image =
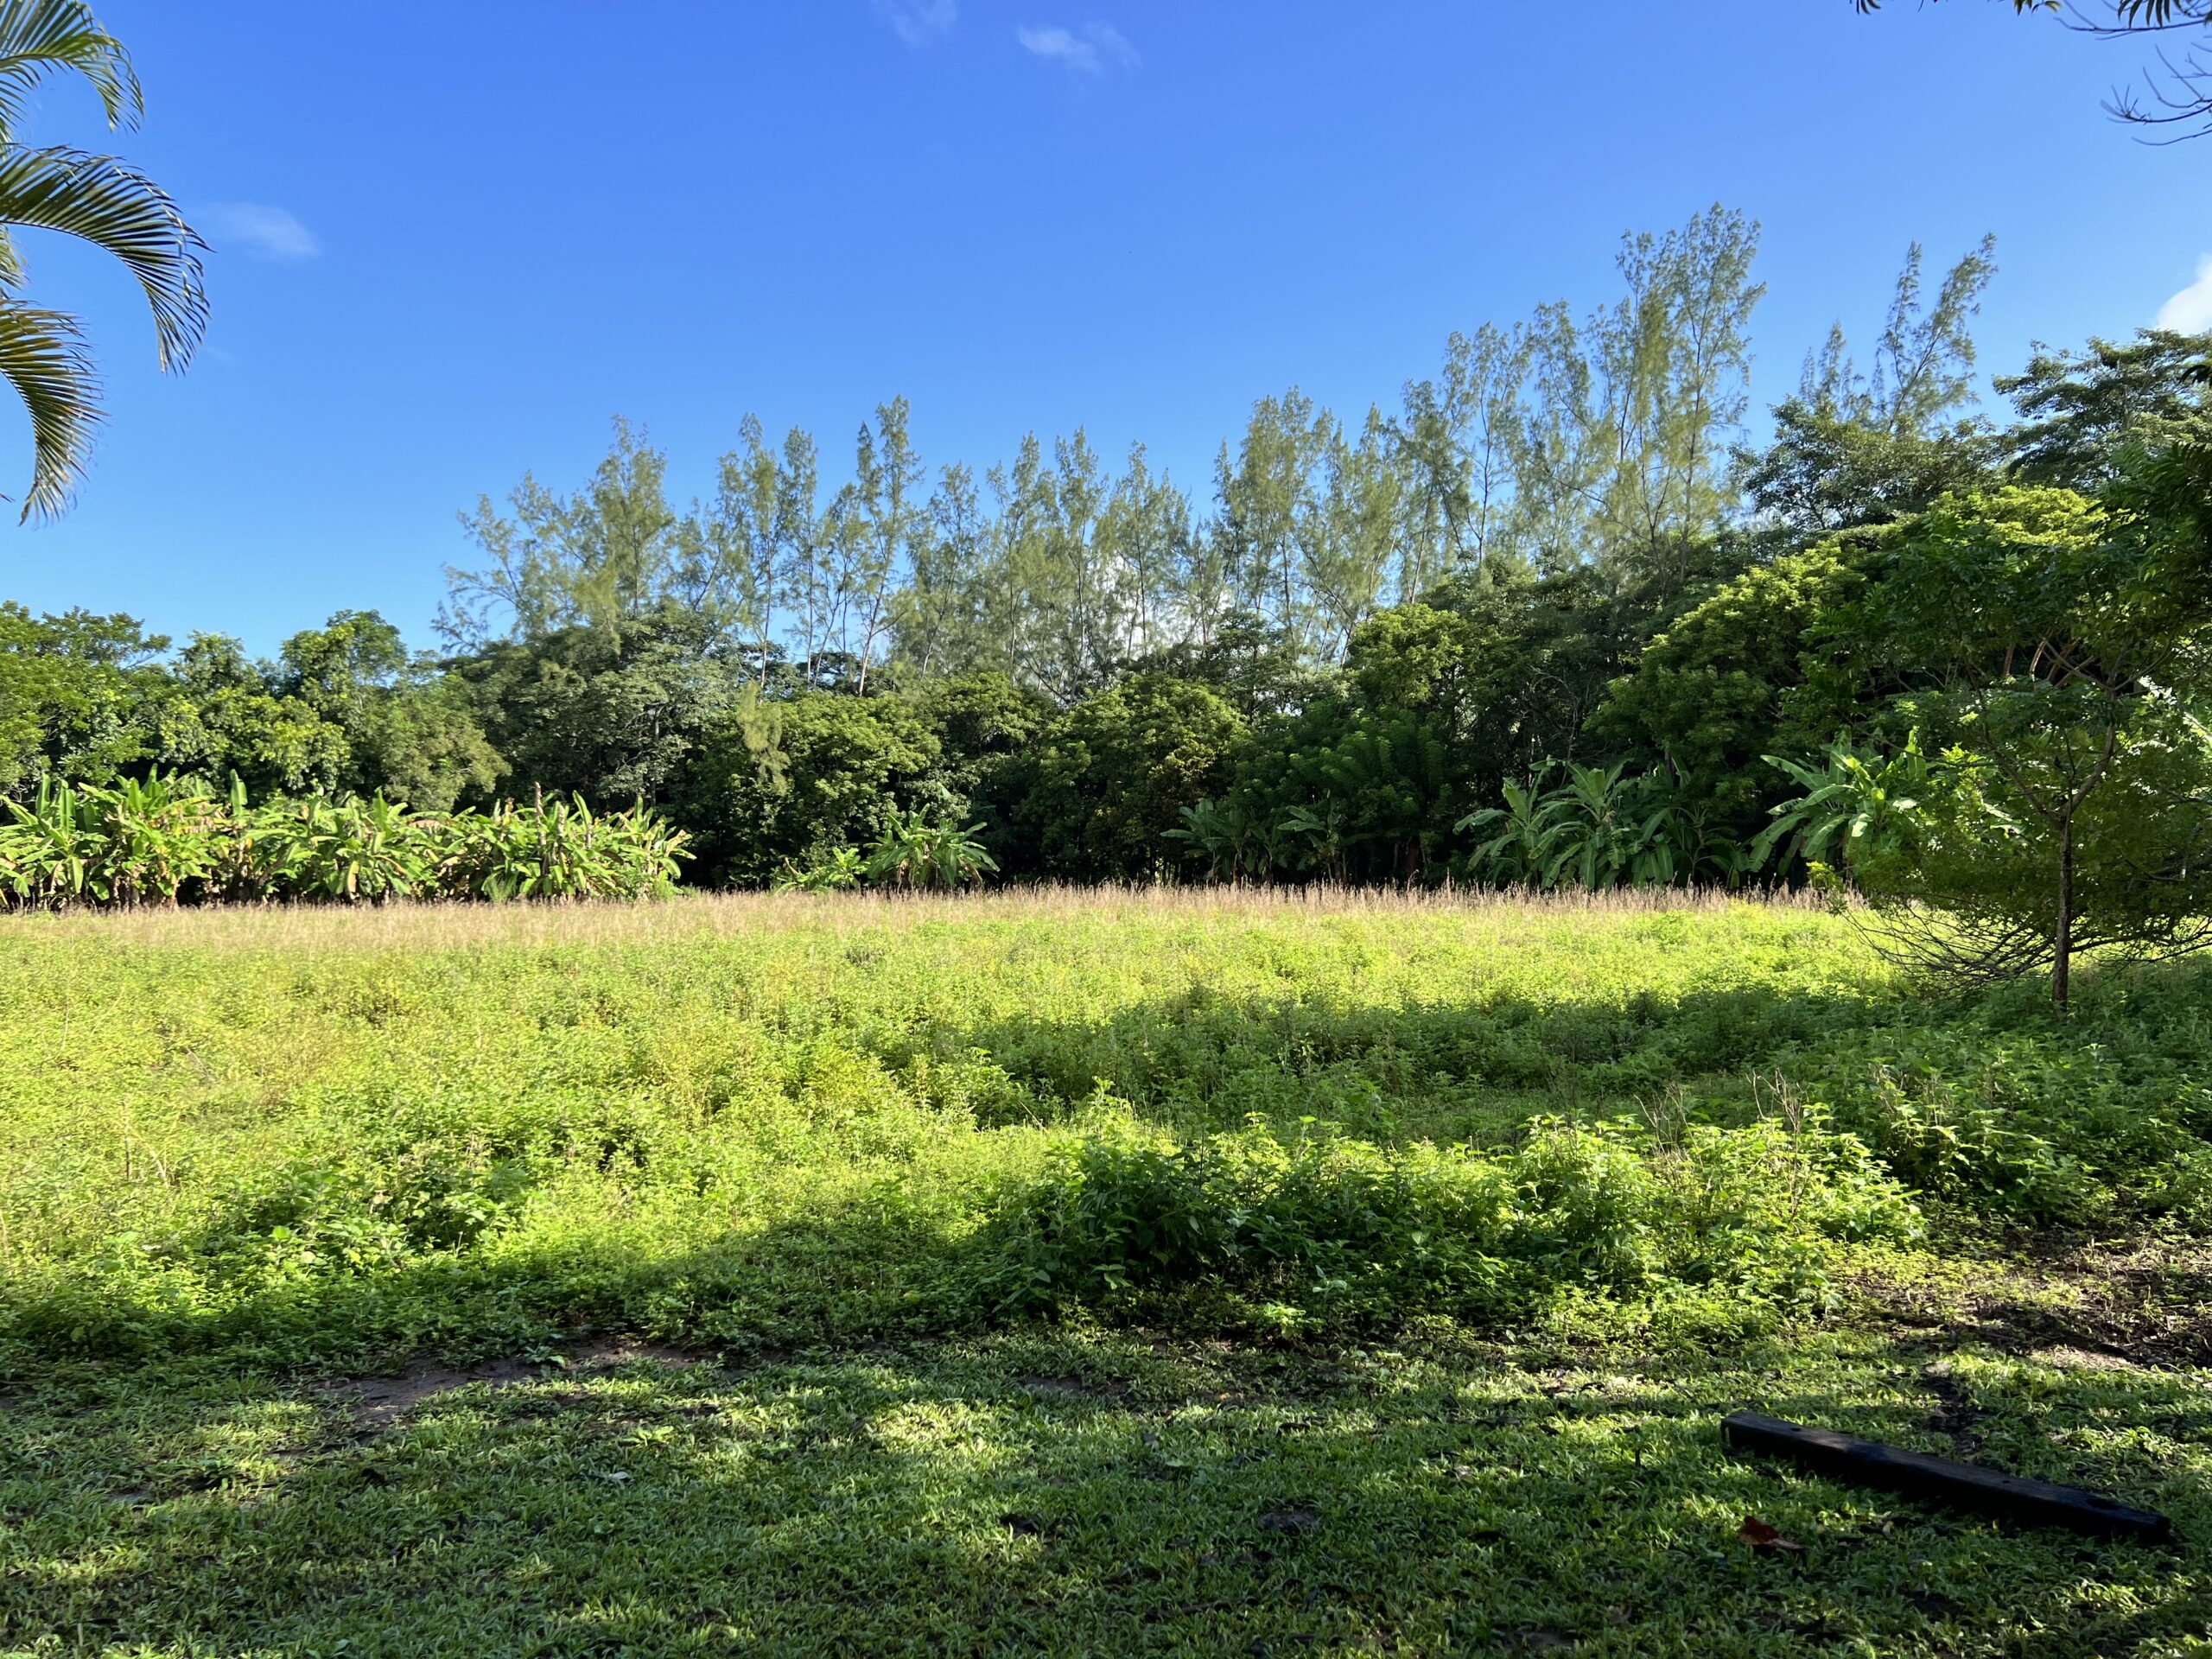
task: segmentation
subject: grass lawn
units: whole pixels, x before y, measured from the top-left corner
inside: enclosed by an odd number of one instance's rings
[[[705,898],[641,909],[283,912],[8,920],[0,938],[0,1652],[171,1655],[997,1652],[2186,1655],[2212,1652],[2212,974],[2107,969],[2060,1030],[2027,990],[1936,1002],[1893,981],[1841,920],[1791,907],[1040,894],[950,903]],[[1717,1419],[1742,1406],[2107,1490],[2174,1517],[2171,1548],[2016,1529],[1724,1455]],[[1737,1534],[1751,1516],[1804,1548],[1755,1552]]]

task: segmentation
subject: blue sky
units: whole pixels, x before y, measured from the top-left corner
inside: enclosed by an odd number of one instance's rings
[[[181,380],[154,373],[150,332],[122,274],[60,243],[31,249],[36,296],[84,312],[108,368],[113,419],[75,512],[58,526],[5,531],[3,595],[40,608],[125,609],[168,632],[227,631],[262,652],[342,606],[379,608],[425,645],[445,563],[467,556],[454,512],[532,469],[556,486],[581,481],[624,413],[669,449],[678,493],[704,490],[744,411],[810,428],[833,458],[878,401],[904,392],[926,460],[1003,458],[1026,431],[1088,430],[1111,454],[1139,437],[1190,486],[1258,395],[1294,384],[1351,416],[1434,365],[1447,331],[1607,296],[1620,232],[1672,226],[1718,200],[1764,221],[1757,391],[1771,402],[1834,319],[1866,336],[1910,239],[1939,267],[1993,230],[2002,269],[1980,326],[1985,369],[2012,366],[2036,337],[2065,343],[2150,323],[2212,256],[2212,143],[2146,149],[2097,109],[2135,57],[1974,0],[1854,16],[1846,0],[1618,0],[1343,4],[1173,0],[520,0],[304,6],[267,0],[103,0],[101,17],[134,51],[149,92],[146,128],[111,142],[162,181],[208,232],[214,321],[201,361]],[[35,140],[106,145],[87,94],[53,90],[35,116]],[[0,488],[28,477],[23,425],[0,411]]]

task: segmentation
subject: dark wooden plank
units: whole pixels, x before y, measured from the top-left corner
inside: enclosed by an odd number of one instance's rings
[[[2163,1514],[2136,1509],[2089,1490],[2013,1476],[1980,1466],[1919,1454],[1836,1432],[1747,1412],[1737,1412],[1723,1419],[1724,1444],[1733,1452],[1777,1455],[1845,1482],[1874,1486],[2026,1524],[2062,1526],[2088,1534],[2164,1541],[2171,1537],[2171,1522]]]

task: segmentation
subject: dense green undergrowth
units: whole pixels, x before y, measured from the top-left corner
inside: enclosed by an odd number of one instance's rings
[[[2195,968],[2112,970],[2062,1027],[2029,995],[1931,1003],[1891,979],[1840,919],[1799,910],[1044,897],[951,905],[767,899],[489,918],[440,911],[16,921],[0,941],[0,1158],[5,1158],[0,1337],[19,1357],[211,1352],[289,1364],[418,1349],[526,1350],[586,1324],[739,1347],[960,1332],[1071,1313],[1199,1332],[1327,1336],[1432,1315],[1506,1332],[1548,1325],[1736,1336],[1834,1308],[1861,1257],[2011,1226],[2202,1228],[2212,1221],[2212,1100],[2201,1077],[2212,980]]]
[[[2205,1036],[2212,976],[2191,965],[2100,972],[2062,1026],[2032,990],[1931,1002],[1893,978],[1840,918],[1793,908],[1157,894],[910,901],[782,897],[617,907],[213,912],[9,919],[0,941],[0,1654],[124,1656],[1052,1652],[2202,1656],[2212,1638],[2208,1535]],[[2113,1492],[2174,1517],[2173,1549],[2024,1531],[1725,1454],[1716,1419],[1744,1405]],[[1751,1516],[1804,1548],[1755,1552],[1738,1535]]]

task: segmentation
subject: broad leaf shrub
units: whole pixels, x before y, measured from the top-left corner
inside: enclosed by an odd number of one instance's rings
[[[1150,1313],[1176,1310],[1232,1325],[1294,1329],[1440,1313],[1481,1323],[1527,1319],[1563,1294],[1621,1300],[1711,1296],[1724,1306],[1815,1309],[1831,1301],[1830,1261],[1846,1241],[1910,1242],[1921,1230],[1916,1207],[1855,1137],[1817,1127],[1688,1128],[1667,1143],[1616,1126],[1540,1122],[1518,1152],[1504,1155],[1421,1144],[1389,1149],[1333,1134],[1286,1143],[1258,1128],[1183,1145],[1132,1127],[1056,1148],[1049,1171],[1007,1220],[1006,1303]]]
[[[1798,1084],[1866,1141],[1896,1175],[1919,1193],[1963,1219],[2078,1229],[2162,1218],[2199,1232],[2212,1228],[2212,1091],[2203,1081],[2203,1057],[2212,1051],[2212,1012],[2202,1004],[2194,976],[2150,969],[2120,974],[2091,988],[2065,1022],[2053,1022],[2031,987],[1987,995],[1956,1023],[1886,1024],[1813,1043],[1789,1062]]]
[[[42,784],[32,804],[3,801],[11,821],[0,825],[0,899],[17,908],[124,907],[213,901],[375,902],[393,899],[639,899],[671,892],[688,838],[645,808],[595,815],[582,799],[505,803],[488,813],[416,814],[381,797],[249,804],[241,786],[219,801],[193,779],[159,776],[105,786]]]

